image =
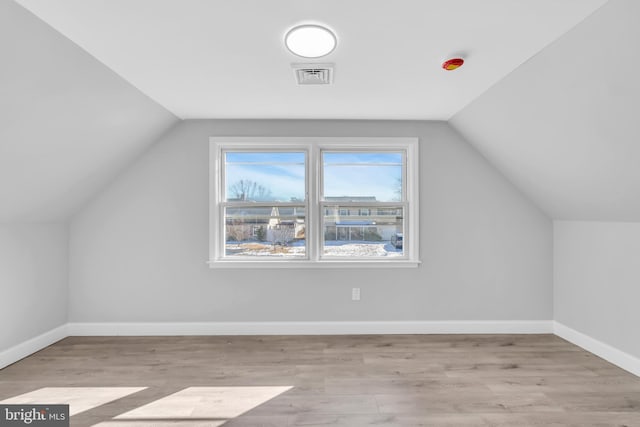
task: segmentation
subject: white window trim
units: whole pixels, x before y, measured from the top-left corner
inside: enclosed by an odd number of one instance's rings
[[[210,166],[209,259],[208,263],[211,268],[409,268],[420,266],[419,251],[419,139],[412,137],[210,137]],[[223,216],[221,208],[224,182],[221,178],[223,150],[257,150],[262,149],[292,151],[304,149],[308,152],[306,169],[307,181],[305,205],[306,209],[307,257],[303,259],[271,259],[262,260],[230,258],[224,258],[224,238],[221,237]],[[362,258],[352,259],[322,258],[319,253],[321,209],[325,209],[323,203],[319,198],[322,180],[318,157],[322,150],[344,151],[365,150],[395,150],[400,149],[406,151],[404,184],[405,200],[400,204],[408,202],[404,218],[405,241],[405,255],[401,258],[381,259]]]

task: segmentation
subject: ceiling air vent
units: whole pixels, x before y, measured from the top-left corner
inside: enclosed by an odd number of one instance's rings
[[[299,85],[321,85],[332,84],[333,82],[334,64],[321,64],[313,63],[311,64],[292,64],[292,67]]]

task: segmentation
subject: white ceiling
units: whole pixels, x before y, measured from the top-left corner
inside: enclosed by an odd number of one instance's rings
[[[506,175],[553,218],[574,220],[625,221],[640,221],[640,80],[637,73],[640,68],[640,2],[636,0],[612,0],[593,15],[521,67],[453,118],[451,123]]]
[[[640,221],[640,129],[636,115],[640,109],[640,50],[639,1],[536,0],[367,1],[327,2],[320,8],[310,1],[106,0],[20,0],[122,76],[124,80],[11,0],[0,0],[0,118],[0,222],[66,219],[177,120],[146,94],[182,117],[261,118],[335,118],[436,119],[453,117],[450,123],[553,218],[570,219]],[[285,30],[312,17],[332,25],[341,40],[338,50],[320,61],[336,62],[336,85],[329,87],[297,87],[289,63],[295,60],[281,44]],[[454,51],[467,51],[468,64],[454,73],[440,72],[439,61]],[[460,21],[455,31],[445,30],[443,23],[454,23]],[[240,36],[242,28],[255,28]]]
[[[322,2],[305,0],[17,0],[23,5],[160,104],[181,118],[285,118],[448,119],[497,82],[604,4],[606,0],[326,0]],[[316,62],[335,62],[335,84],[331,86],[296,86],[291,68],[291,62],[308,62],[294,56],[283,46],[283,36],[289,28],[302,23],[323,23],[334,30],[339,40],[337,50]],[[467,57],[467,65],[454,72],[440,70],[441,61],[457,54]]]

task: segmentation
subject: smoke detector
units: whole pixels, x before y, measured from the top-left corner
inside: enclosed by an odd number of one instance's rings
[[[334,68],[334,64],[320,64],[316,63],[304,64],[294,63],[292,66],[298,85],[325,85],[333,83]]]

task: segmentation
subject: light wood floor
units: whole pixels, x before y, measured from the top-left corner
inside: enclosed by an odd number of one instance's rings
[[[70,337],[0,371],[0,400],[48,387],[55,391],[57,387],[147,387],[119,399],[92,408],[71,417],[71,426],[105,426],[247,426],[473,426],[640,426],[640,379],[553,335],[396,335],[385,336],[158,337]],[[151,413],[160,419],[150,421],[143,416],[114,422],[114,417],[164,398]],[[233,419],[233,411],[214,417],[208,411],[217,403],[229,406],[230,398],[243,414]],[[182,410],[180,417],[170,411],[177,405],[196,405]],[[214,393],[193,403],[193,395]],[[238,398],[237,390],[255,395]],[[263,403],[255,407],[255,398]]]

